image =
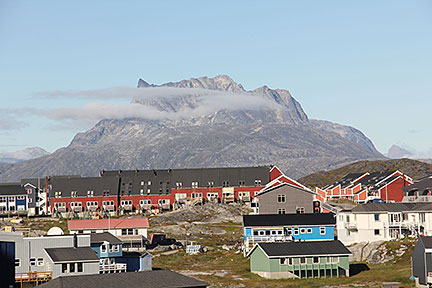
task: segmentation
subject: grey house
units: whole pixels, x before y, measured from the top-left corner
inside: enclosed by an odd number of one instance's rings
[[[416,286],[419,287],[431,287],[432,283],[432,236],[420,236],[418,241],[414,249],[412,257],[412,271],[415,278]]]
[[[258,214],[281,214],[304,213],[314,213],[314,206],[315,192],[286,183],[284,183],[277,186],[268,188],[262,191],[258,194],[259,204]]]

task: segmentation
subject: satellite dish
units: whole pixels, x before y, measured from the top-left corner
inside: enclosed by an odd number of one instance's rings
[[[47,234],[47,235],[51,236],[56,235],[64,235],[64,234],[63,230],[59,227],[55,226],[55,227],[50,228]]]

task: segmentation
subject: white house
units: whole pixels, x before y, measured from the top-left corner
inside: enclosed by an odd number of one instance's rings
[[[350,210],[343,210],[338,213],[336,226],[338,239],[346,245],[354,243],[378,241],[384,240],[385,241],[411,236],[425,235],[426,236],[432,235],[432,203],[370,203],[356,206]]]

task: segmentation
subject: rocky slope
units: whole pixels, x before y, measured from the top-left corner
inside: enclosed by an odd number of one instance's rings
[[[22,177],[67,174],[96,175],[101,169],[127,169],[205,167],[242,166],[276,164],[293,177],[300,177],[321,169],[329,169],[362,159],[380,159],[384,158],[375,148],[372,142],[359,131],[351,127],[324,121],[309,119],[298,102],[290,95],[289,91],[280,89],[273,90],[265,86],[248,91],[227,76],[222,75],[212,78],[205,77],[158,85],[150,84],[140,79],[137,86],[149,95],[133,99],[132,103],[142,105],[152,113],[156,111],[168,116],[162,119],[135,119],[103,120],[86,132],[77,134],[69,146],[58,150],[48,156],[15,164],[0,175],[0,181],[16,180]],[[152,92],[162,94],[156,98]]]
[[[39,147],[31,147],[19,151],[13,152],[6,152],[0,153],[0,163],[15,163],[40,157],[50,154],[50,153]]]

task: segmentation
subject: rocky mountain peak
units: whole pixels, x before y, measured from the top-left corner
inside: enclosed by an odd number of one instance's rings
[[[388,157],[392,159],[407,158],[409,158],[413,156],[413,154],[407,150],[400,147],[396,145],[392,145],[388,151],[387,156]]]

